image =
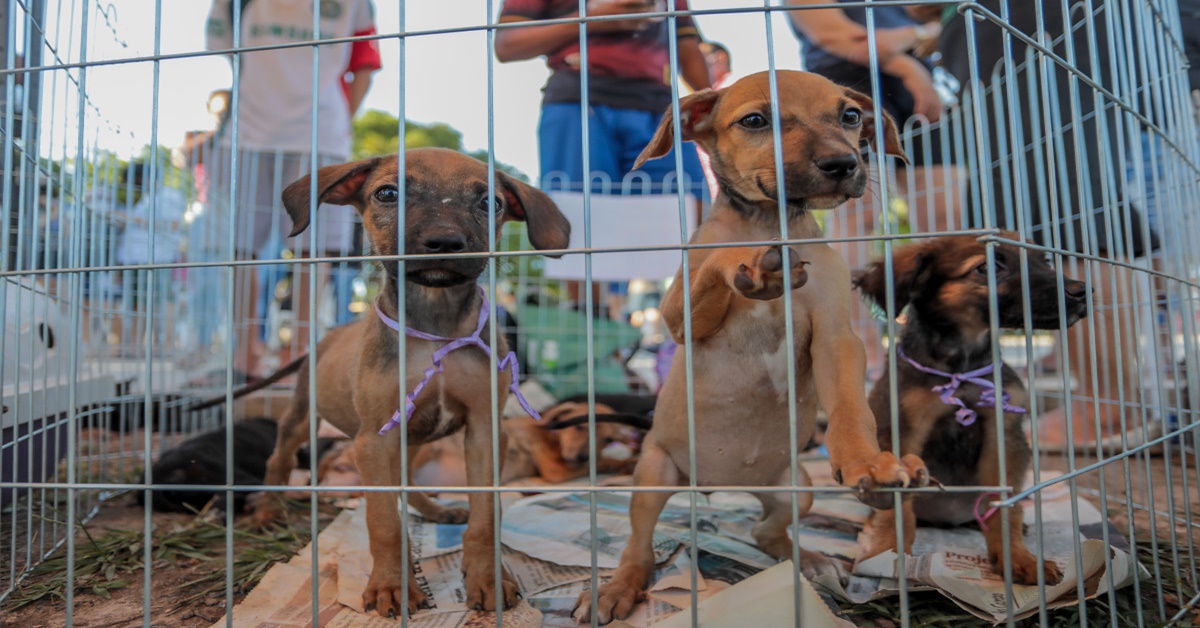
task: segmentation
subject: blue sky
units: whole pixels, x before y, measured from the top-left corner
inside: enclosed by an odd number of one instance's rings
[[[489,135],[487,65],[494,67],[494,139],[497,158],[537,176],[536,130],[541,88],[549,72],[541,59],[509,64],[496,63],[488,48],[485,30],[467,33],[409,37],[406,45],[407,65],[401,73],[398,39],[381,41],[384,69],[378,72],[363,108],[399,113],[402,75],[404,79],[404,106],[408,119],[420,122],[446,122],[462,132],[467,149],[487,148]],[[206,128],[210,124],[205,105],[209,92],[230,85],[229,63],[223,58],[210,56],[160,62],[157,124],[154,116],[153,64],[146,62],[88,69],[87,91],[102,120],[91,114],[87,127],[88,143],[129,155],[150,142],[152,130],[157,126],[159,144],[178,146],[186,130]],[[89,59],[120,59],[154,53],[155,0],[109,0],[90,6]],[[375,0],[377,28],[382,33],[399,32],[401,6],[405,6],[407,32],[484,25],[490,20],[487,0]],[[696,18],[705,38],[725,44],[733,53],[735,74],[744,74],[768,68],[768,50],[764,16],[760,13],[700,16]],[[161,51],[166,55],[204,50],[204,26],[210,3],[203,0],[162,0]],[[773,15],[776,68],[799,68],[798,47],[782,13]],[[693,0],[693,8],[699,10],[764,6],[762,0]],[[73,96],[66,98],[61,88],[56,99],[55,118],[67,120],[60,128],[71,128],[75,115]],[[63,51],[79,45],[78,33],[70,40],[65,22],[56,42]],[[72,131],[56,137],[56,144],[76,139]],[[500,0],[491,1],[491,16],[499,11]],[[55,31],[55,15],[47,19],[47,29]],[[106,6],[107,17],[97,9]]]

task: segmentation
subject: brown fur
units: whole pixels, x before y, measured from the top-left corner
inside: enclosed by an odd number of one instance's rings
[[[897,249],[893,257],[895,312],[907,307],[907,321],[898,342],[908,356],[924,366],[952,374],[970,371],[992,364],[986,246],[970,235],[928,240]],[[896,372],[899,401],[899,445],[901,453],[921,455],[933,475],[948,485],[1000,485],[995,407],[974,407],[982,391],[974,384],[964,383],[955,394],[979,415],[970,427],[955,422],[956,406],[948,405],[930,388],[946,383],[947,379],[922,372],[900,360]],[[917,521],[942,525],[962,525],[975,520],[975,494],[925,494],[904,502],[904,550],[911,554]],[[1020,250],[1015,245],[999,244],[994,250],[998,321],[1001,328],[1024,328]],[[1033,329],[1059,329],[1058,300],[1044,295],[1057,293],[1057,272],[1039,255],[1032,252],[1027,255],[1029,285],[1030,303]],[[1002,412],[1007,478],[1014,491],[1019,489],[1031,462],[1031,451],[1022,431],[1023,414]],[[1024,543],[1023,508],[1018,504],[1010,509],[1010,553],[1014,581],[1025,584],[1037,584],[1037,562]],[[864,532],[860,560],[897,548],[893,511],[876,510]],[[869,400],[878,422],[879,447],[892,448],[889,375],[885,373],[874,385]],[[865,295],[886,308],[886,277],[883,261],[877,261],[856,276],[855,283]],[[998,571],[1003,571],[1002,509],[985,520],[988,552]],[[1086,314],[1086,284],[1064,278],[1068,326]],[[1024,384],[1012,368],[1002,364],[1002,383],[1013,405],[1029,408]],[[1042,574],[1047,585],[1059,582],[1062,572],[1054,562],[1046,560]]]
[[[376,253],[386,256],[397,255],[398,228],[405,229],[406,276],[399,278],[397,261],[385,261],[386,283],[377,305],[395,319],[400,280],[405,280],[406,325],[442,337],[470,336],[477,324],[481,301],[475,282],[487,263],[483,257],[444,257],[451,252],[487,252],[489,211],[496,210],[496,228],[508,220],[527,220],[531,242],[539,249],[562,249],[569,243],[569,224],[546,194],[496,171],[494,205],[489,202],[487,165],[451,150],[424,148],[407,151],[403,174],[395,155],[322,168],[315,186],[319,199],[310,199],[311,180],[306,176],[283,190],[283,202],[299,234],[309,224],[310,207],[322,203],[355,205]],[[329,332],[316,347],[315,361],[317,388],[315,413],[354,438],[354,455],[365,486],[396,486],[401,476],[400,428],[378,433],[420,380],[440,342],[406,338],[407,382],[398,386],[399,352],[398,335],[373,314]],[[415,401],[415,412],[407,425],[410,466],[419,445],[465,429],[468,484],[477,487],[493,487],[492,441],[504,434],[493,434],[489,389],[494,374],[501,408],[504,404],[510,379],[507,372],[492,373],[485,353],[468,347],[446,355],[443,374],[435,375]],[[494,493],[485,491],[469,493],[469,511],[441,506],[420,492],[410,492],[410,502],[428,521],[468,523],[464,538],[463,567],[468,607],[486,610],[512,606],[518,598],[517,582],[504,570],[500,584],[495,581]],[[382,615],[399,615],[402,590],[408,589],[408,611],[415,611],[426,598],[413,579],[411,560],[406,574],[401,568],[402,523],[395,493],[368,491],[365,496],[373,567],[362,602]],[[283,484],[295,462],[295,451],[308,438],[310,359],[299,367],[293,400],[281,420],[276,450],[268,464],[266,484]],[[263,523],[279,515],[273,500],[263,500],[255,516]],[[399,175],[405,177],[406,199],[394,198]],[[497,352],[506,352],[501,336]],[[399,223],[402,199],[405,222]]]
[[[851,298],[850,273],[841,257],[826,244],[804,242],[790,246],[746,246],[690,249],[688,282],[679,273],[664,299],[662,314],[676,342],[692,342],[697,468],[696,485],[790,486],[791,450],[786,374],[788,358],[794,355],[798,452],[810,440],[818,402],[830,417],[827,444],[835,477],[871,504],[892,503],[891,493],[871,489],[926,483],[925,468],[915,456],[902,461],[879,449],[864,391],[865,351],[849,326]],[[692,244],[768,241],[781,236],[768,74],[759,72],[719,91],[703,90],[680,100],[681,141],[695,141],[708,153],[721,188],[711,214],[691,238]],[[860,149],[875,136],[871,99],[813,74],[780,70],[777,75],[788,238],[805,239],[822,236],[810,209],[832,209],[865,193],[867,163]],[[599,590],[599,606],[592,611],[590,591],[580,597],[575,616],[581,622],[596,615],[602,624],[628,615],[643,596],[653,567],[652,533],[669,492],[634,492],[631,505],[632,534],[613,579]],[[689,454],[686,377],[681,349],[659,396],[653,426],[647,437],[633,478],[637,486],[679,486],[688,484]],[[760,549],[777,558],[791,558],[793,547],[786,530],[792,519],[789,493],[758,493],[765,511],[752,533]],[[664,155],[672,146],[673,121],[669,112],[638,162]],[[803,570],[810,575],[835,569],[822,555],[803,551]],[[887,152],[899,155],[899,141],[893,121],[884,117]],[[683,289],[690,289],[691,337],[684,337]],[[812,506],[811,493],[799,493],[801,516]],[[786,325],[793,326],[794,347],[784,346]],[[792,319],[785,319],[785,297],[792,303]],[[784,293],[785,268],[793,291]],[[800,466],[801,483],[810,483]]]
[[[587,423],[560,428],[561,423],[588,417],[587,403],[563,402],[543,412],[541,422],[527,416],[517,416],[504,419],[501,424],[507,438],[504,462],[501,474],[501,483],[506,484],[522,478],[538,477],[556,484],[589,474],[590,442]],[[445,481],[454,479],[454,473],[464,465],[465,456],[462,438],[455,435],[423,446],[413,464],[415,469],[422,469],[428,465],[436,465],[438,477]],[[596,420],[597,454],[609,443],[620,442],[636,452],[640,439],[636,428],[605,421],[615,411],[607,405],[596,403]],[[596,463],[598,473],[630,473],[637,458],[621,460],[601,456]]]

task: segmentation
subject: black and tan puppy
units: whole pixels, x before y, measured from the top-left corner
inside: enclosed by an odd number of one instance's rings
[[[222,485],[227,481],[226,428],[219,428],[195,436],[163,452],[152,466],[153,483],[173,486],[152,491],[151,503],[154,510],[164,512],[193,512],[203,509],[213,498],[217,498],[216,508],[224,511],[227,507],[225,491],[197,490],[186,487],[200,485]],[[233,484],[240,486],[261,485],[277,436],[277,425],[275,420],[263,417],[236,421],[232,427],[233,455]],[[236,490],[233,494],[233,511],[238,514],[244,510],[248,493]],[[324,462],[323,456],[337,443],[336,439],[323,438],[318,441],[317,456]],[[301,448],[298,453],[300,467],[309,466],[308,448]],[[136,496],[138,505],[144,505],[145,492],[137,491]]]
[[[396,260],[381,263],[387,276],[374,313],[330,331],[298,369],[294,398],[280,421],[277,447],[267,466],[266,484],[284,484],[295,463],[296,450],[308,439],[310,414],[323,418],[354,439],[356,463],[366,486],[396,486],[401,477],[400,431],[407,430],[410,465],[419,446],[464,429],[468,483],[475,487],[493,487],[493,437],[503,441],[503,433],[493,434],[490,387],[495,376],[499,405],[503,408],[511,380],[508,370],[493,371],[484,348],[491,338],[482,291],[475,283],[487,264],[486,256],[461,256],[488,252],[490,214],[494,212],[496,229],[509,220],[527,221],[530,241],[537,249],[562,249],[568,245],[570,224],[546,194],[498,171],[489,190],[487,165],[460,153],[444,149],[422,148],[407,151],[403,172],[395,155],[321,168],[315,181],[316,199],[309,197],[314,184],[307,175],[284,189],[283,204],[293,221],[295,236],[309,225],[311,207],[321,203],[352,205],[358,210],[375,251],[382,256],[396,256],[401,229],[408,256],[402,277]],[[494,492],[484,491],[469,493],[469,513],[440,506],[421,493],[410,492],[410,502],[428,521],[467,521],[462,564],[468,607],[483,610],[512,606],[519,598],[517,582],[503,569],[502,582],[496,583]],[[413,579],[411,560],[406,573],[401,560],[402,528],[396,493],[366,492],[366,516],[373,566],[362,602],[382,615],[399,614],[403,590],[408,589],[408,610],[415,611],[426,597]],[[316,363],[316,408],[309,408],[308,370]],[[255,516],[262,522],[278,515],[270,500],[264,500]],[[399,330],[397,308],[402,280],[406,331]],[[455,339],[478,338],[444,355],[434,355]],[[507,352],[502,335],[493,350],[500,360]],[[398,382],[400,359],[405,359],[407,382]],[[399,352],[399,334],[406,333],[405,354]],[[397,186],[401,176],[404,181],[404,197]]]
[[[893,257],[895,311],[905,310],[907,318],[898,340],[897,382],[901,454],[920,454],[932,475],[946,485],[1000,486],[996,422],[988,279],[989,272],[995,271],[999,328],[1025,329],[1024,294],[1030,294],[1031,328],[1057,330],[1064,315],[1068,327],[1087,315],[1087,284],[1064,277],[1065,312],[1059,312],[1057,272],[1039,253],[1028,254],[1028,286],[1023,285],[1018,246],[1003,243],[994,248],[994,268],[989,269],[985,245],[970,235],[932,239],[895,249]],[[999,572],[1003,570],[1003,542],[1000,510],[984,511],[993,494],[946,493],[921,495],[904,503],[905,552],[911,552],[917,522],[953,526],[979,521],[986,539],[989,556]],[[1028,400],[1025,386],[1012,367],[1002,364],[1002,396],[1007,480],[1018,491],[1031,462],[1031,450],[1021,427]],[[1021,505],[1009,509],[1012,570],[1016,583],[1037,583],[1036,559],[1024,543],[1024,517]],[[876,510],[868,524],[860,560],[897,548],[894,524],[895,510]],[[889,373],[885,373],[874,385],[868,401],[877,419],[880,447],[892,448]],[[886,274],[882,259],[855,275],[855,283],[864,295],[881,305],[885,304]],[[1058,583],[1062,574],[1054,561],[1044,561],[1045,582]],[[1020,239],[1016,234],[1006,233],[1005,238]]]

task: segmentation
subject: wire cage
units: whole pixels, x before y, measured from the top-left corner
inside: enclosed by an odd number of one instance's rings
[[[928,90],[898,110],[878,96],[859,113],[876,121],[894,115],[907,164],[891,158],[884,124],[863,140],[869,182],[864,195],[815,214],[821,235],[787,232],[737,246],[831,247],[852,271],[878,266],[876,298],[850,297],[849,325],[865,347],[864,395],[884,395],[887,412],[875,415],[885,450],[922,455],[940,482],[927,487],[879,488],[875,505],[956,504],[960,521],[931,527],[928,509],[875,530],[861,492],[840,485],[827,457],[841,416],[806,395],[818,364],[793,341],[811,328],[763,319],[786,340],[761,355],[771,376],[724,391],[757,407],[775,392],[788,464],[778,484],[695,479],[705,467],[706,409],[713,340],[687,340],[696,303],[674,331],[662,311],[670,290],[695,291],[695,252],[734,248],[690,242],[700,223],[730,209],[730,173],[703,181],[687,160],[682,43],[665,47],[673,152],[662,176],[601,170],[593,154],[610,121],[576,109],[586,182],[563,172],[511,173],[495,135],[515,109],[502,81],[541,64],[498,63],[496,38],[531,26],[490,0],[429,25],[405,17],[428,9],[374,2],[375,30],[325,31],[353,3],[313,0],[310,26],[264,46],[240,29],[256,2],[217,0],[208,14],[209,46],[180,50],[163,40],[181,29],[170,2],[0,2],[2,201],[3,411],[0,429],[0,616],[55,625],[368,624],[358,595],[371,579],[368,502],[396,496],[402,507],[399,567],[419,584],[396,594],[402,624],[596,625],[618,616],[576,615],[576,602],[597,610],[630,537],[629,512],[638,495],[662,494],[649,596],[638,595],[629,625],[714,624],[737,617],[772,625],[1192,625],[1198,606],[1200,319],[1200,95],[1188,79],[1200,8],[1182,0],[987,0],[969,3],[664,0],[625,7],[678,43],[728,20],[764,46],[763,64],[738,73],[769,72],[764,119],[785,120],[780,73],[797,68],[827,75],[848,63],[822,50],[819,15],[847,15],[863,33],[856,74],[831,77],[870,96],[912,90],[888,69],[890,36],[912,24],[922,49],[899,52],[926,71]],[[244,397],[240,388],[315,351],[320,340],[383,314],[388,273],[431,257],[371,239],[375,226],[346,205],[313,200],[313,226],[297,238],[283,196],[291,183],[353,158],[323,136],[329,89],[322,64],[359,43],[378,45],[399,89],[387,96],[393,142],[367,151],[418,155],[405,112],[430,94],[405,85],[438,64],[419,44],[475,36],[456,53],[477,59],[478,111],[486,209],[499,209],[507,180],[542,189],[573,226],[569,244],[542,257],[527,228],[489,211],[480,252],[433,253],[432,259],[481,259],[487,344],[515,350],[522,399],[505,391],[506,370],[491,368],[475,394],[489,403],[486,483],[467,481],[482,445],[450,436],[421,448],[396,447],[393,481],[372,484],[346,452],[365,440],[310,420],[284,524],[267,527],[249,511],[286,488],[262,479],[296,386],[312,406],[337,383],[304,368]],[[975,244],[950,279],[975,281],[973,305],[943,310],[946,324],[976,316],[972,369],[945,371],[915,362],[919,282],[903,265],[951,249],[950,241]],[[428,491],[448,504],[494,509],[493,579],[511,570],[526,599],[496,613],[468,609],[458,567],[480,517],[464,527],[416,514]],[[581,448],[553,455],[570,472],[533,481],[504,474],[528,415],[563,401],[579,403]],[[162,86],[189,61],[232,57],[232,87],[213,84],[208,127],[171,137]],[[307,132],[263,149],[261,126],[296,102],[256,111],[248,81],[265,80],[248,58],[291,51]],[[684,435],[675,485],[629,480],[643,435],[602,422],[613,413],[662,418],[673,403]],[[935,379],[936,434],[951,452],[911,448],[905,368]],[[544,18],[579,30],[579,67],[604,48],[600,27],[631,17],[582,1]],[[449,376],[403,357],[412,340],[398,334],[392,379],[442,390]],[[787,510],[787,552],[763,553],[759,497]],[[939,477],[938,456],[995,460],[995,474]],[[151,48],[136,46],[117,12],[153,15]],[[105,70],[140,69],[114,101]],[[867,555],[871,537],[901,546],[915,533],[913,551]],[[791,167],[775,126],[771,168]],[[145,125],[118,122],[125,107],[144,112]],[[808,568],[818,553],[836,567],[833,575]],[[425,316],[396,306],[398,327]],[[394,225],[418,214],[400,201]],[[799,35],[801,55],[775,49]],[[412,183],[411,174],[394,179],[401,200]],[[330,479],[345,466],[353,489]],[[961,358],[962,347],[945,342],[935,348]],[[1010,421],[961,421],[991,412]],[[751,436],[726,425],[731,443]],[[576,94],[597,78],[584,70]],[[798,300],[780,311],[800,318]],[[1073,301],[1088,314],[1071,321]]]

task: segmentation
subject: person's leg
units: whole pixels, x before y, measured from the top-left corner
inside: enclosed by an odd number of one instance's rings
[[[623,173],[618,173],[616,155],[607,126],[594,107],[589,110],[587,137],[584,139],[580,103],[551,103],[543,106],[538,130],[539,146],[540,188],[547,191],[559,191],[564,190],[581,191],[584,185],[590,185],[594,193],[618,192]],[[583,281],[569,280],[563,283],[568,299],[577,304],[584,304]],[[593,284],[593,303],[600,304],[599,284]],[[607,177],[609,185],[592,184],[593,175],[599,175],[601,179]],[[588,172],[584,173],[583,152],[586,145],[589,157]],[[582,229],[583,225],[576,225],[576,229]]]
[[[239,261],[256,259],[261,243],[268,240],[271,232],[270,173],[274,170],[275,158],[274,154],[247,150],[240,153],[238,168],[238,202],[236,208],[235,259]],[[233,357],[233,368],[250,378],[261,377],[261,362],[266,352],[261,336],[261,324],[258,305],[260,290],[258,266],[240,265],[234,269],[234,327],[235,349]]]
[[[1098,439],[1120,434],[1123,428],[1140,434],[1141,418],[1136,408],[1142,394],[1137,364],[1137,336],[1133,327],[1133,311],[1136,307],[1131,298],[1129,271],[1109,263],[1092,263],[1087,281],[1093,291],[1094,307],[1086,318],[1072,327],[1066,335],[1066,358],[1075,386],[1062,406],[1043,414],[1038,429],[1040,449],[1052,451],[1071,445],[1077,448],[1094,447]],[[1084,277],[1083,263],[1072,263],[1064,270],[1074,277]],[[1068,439],[1067,410],[1069,405],[1073,440]],[[1119,396],[1124,396],[1125,407],[1118,404]]]
[[[292,266],[292,287],[293,331],[291,340],[280,354],[280,363],[287,363],[296,356],[309,352],[316,347],[310,345],[310,333],[315,327],[318,339],[323,331],[319,319],[320,297],[329,282],[332,265],[328,263],[316,264],[297,263]],[[287,242],[288,247],[294,252],[297,260],[313,257],[312,244],[315,235],[317,257],[341,257],[349,254],[357,215],[355,208],[339,205],[320,205],[311,227],[316,233],[305,232]],[[282,189],[302,176],[310,174],[310,157],[306,155],[287,155],[282,177],[276,184],[280,191],[274,198],[280,198]],[[341,161],[327,156],[317,156],[317,166],[321,167]],[[281,225],[281,233],[290,232],[290,224]],[[284,215],[281,204],[277,209],[277,214]],[[314,284],[317,298],[312,298]]]

